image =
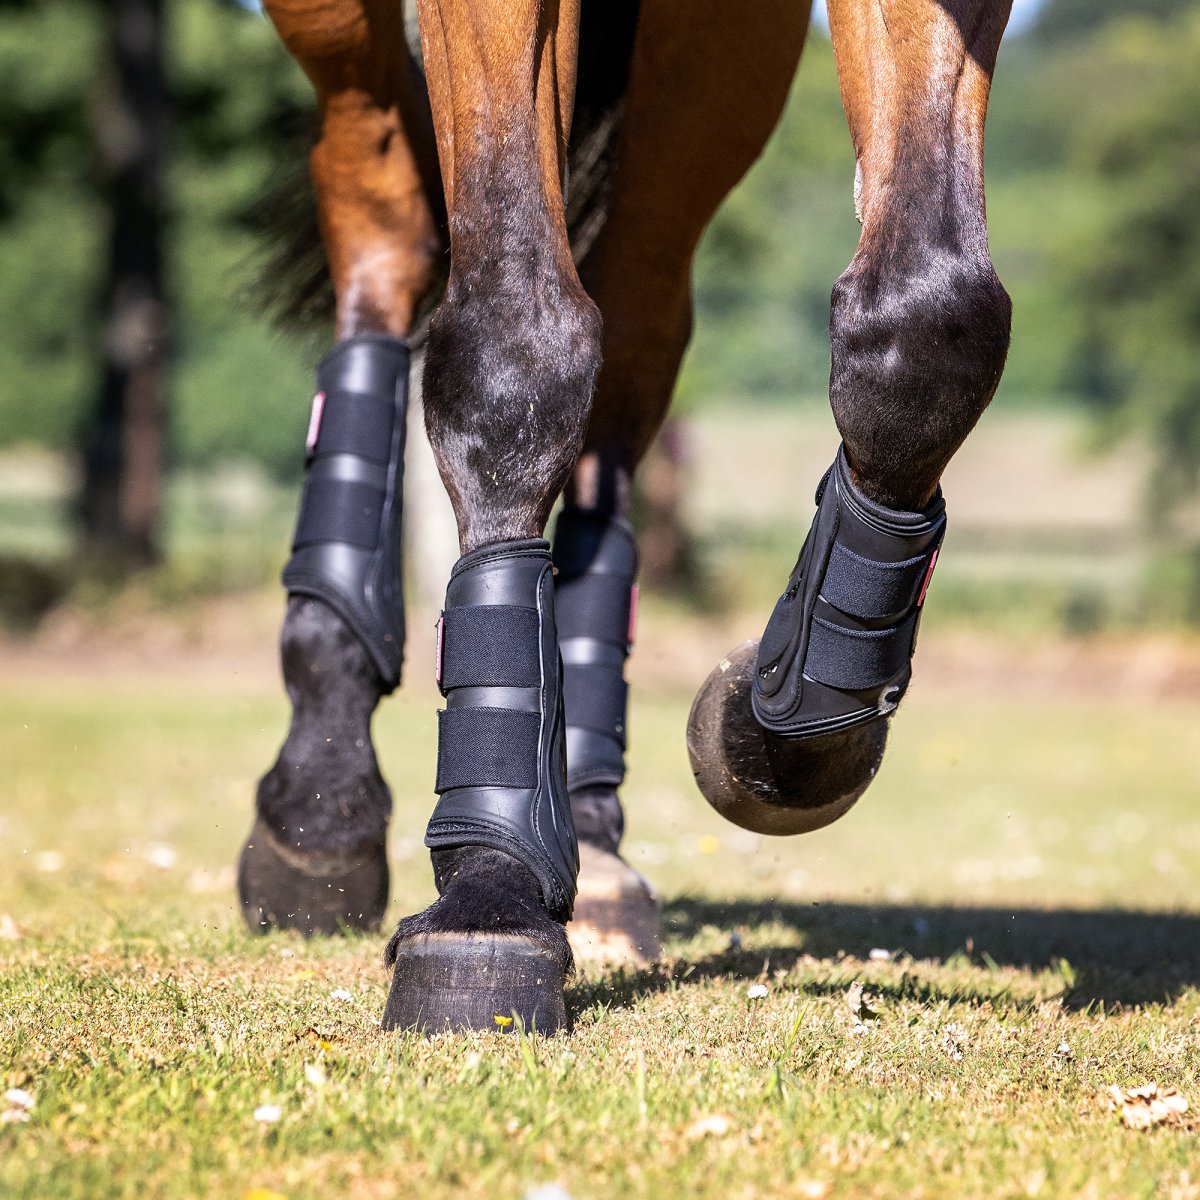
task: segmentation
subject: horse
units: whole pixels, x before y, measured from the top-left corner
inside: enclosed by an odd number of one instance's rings
[[[308,162],[334,301],[334,345],[318,368],[297,526],[283,581],[288,593],[280,656],[293,717],[277,760],[261,780],[237,879],[250,927],[320,933],[379,928],[389,892],[385,840],[391,804],[370,737],[373,710],[400,682],[405,635],[401,572],[401,491],[410,354],[423,338],[425,429],[456,518],[460,546],[437,629],[438,767],[426,838],[439,898],[399,923],[384,952],[392,973],[383,1029],[562,1029],[574,946],[597,944],[646,961],[660,953],[654,894],[620,856],[626,724],[626,668],[636,590],[637,542],[627,518],[634,475],[667,411],[692,324],[690,265],[705,226],[765,145],[785,102],[811,19],[807,0],[416,0],[417,50],[400,0],[264,0],[270,22],[313,86],[320,128]],[[990,261],[984,203],[983,138],[990,83],[1012,0],[828,0],[829,24],[856,163],[853,193],[861,240],[832,293],[830,399],[842,446],[818,488],[814,522],[761,637],[733,649],[701,686],[688,720],[687,745],[699,790],[730,821],[775,836],[807,832],[844,815],[878,773],[890,721],[908,685],[919,619],[947,523],[939,477],[993,397],[1008,351],[1011,305]],[[543,535],[561,497],[552,540]]]

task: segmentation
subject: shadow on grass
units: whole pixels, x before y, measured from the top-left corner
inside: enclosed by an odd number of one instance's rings
[[[983,968],[995,966],[1061,973],[1063,1003],[1076,1010],[1100,1002],[1110,1007],[1172,1002],[1188,986],[1200,986],[1200,914],[1158,913],[1116,909],[1082,910],[905,905],[807,904],[773,901],[716,901],[681,898],[664,905],[664,926],[667,937],[688,938],[710,928],[731,932],[769,925],[791,926],[800,936],[800,943],[783,946],[756,945],[753,951],[734,947],[696,961],[678,960],[648,970],[617,972],[594,982],[576,985],[569,998],[576,1013],[596,1004],[624,1008],[641,996],[685,985],[691,980],[758,977],[767,961],[771,971],[791,969],[804,958],[824,960],[833,968],[841,958],[867,959],[872,948],[883,947],[919,960]],[[907,975],[897,985],[872,984],[873,990],[894,999],[1016,1002],[1007,983],[942,987]],[[843,991],[851,976],[833,983],[812,982],[805,989],[816,995]]]

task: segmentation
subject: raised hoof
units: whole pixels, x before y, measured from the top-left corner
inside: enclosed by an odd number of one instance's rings
[[[566,930],[575,961],[600,964],[645,966],[661,959],[661,915],[658,897],[646,880],[620,857],[586,843],[580,843],[581,865],[573,917]]]
[[[401,938],[396,946],[394,973],[381,1027],[388,1030],[415,1030],[429,1035],[445,1031],[482,1030],[513,1032],[520,1028],[549,1035],[566,1028],[564,969],[545,946],[532,939],[515,935],[450,932],[413,935]]]
[[[700,791],[716,811],[735,824],[757,833],[785,836],[813,831],[838,819],[848,811],[874,778],[882,758],[888,730],[884,720],[831,736],[800,741],[783,739],[765,731],[754,717],[750,700],[759,642],[750,639],[736,648],[713,670],[697,694],[689,716],[687,743],[692,769]]]
[[[253,931],[265,933],[275,929],[296,929],[307,936],[359,930],[373,931],[379,928],[387,902],[389,881],[386,850],[382,844],[360,856],[320,853],[283,845],[261,820],[257,820],[239,858],[238,887],[244,919]]]

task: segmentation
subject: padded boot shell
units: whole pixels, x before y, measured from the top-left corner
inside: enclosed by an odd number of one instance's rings
[[[778,602],[759,644],[752,701],[754,715],[765,730],[785,738],[816,738],[873,722],[893,713],[909,684],[920,612],[945,531],[945,506],[940,490],[921,512],[894,511],[869,499],[854,485],[843,446],[818,492],[816,516],[785,591]]]
[[[439,682],[447,707],[439,714],[438,801],[426,831],[441,899],[425,913],[402,923],[388,950],[395,971],[383,1022],[385,1028],[424,1030],[536,1028],[549,1034],[564,1025],[563,990],[571,956],[560,927],[571,918],[580,861],[567,791],[561,667],[554,616],[554,584],[548,544],[540,539],[497,543],[464,555],[452,572],[439,631]],[[456,864],[463,855],[497,858],[529,881],[527,898],[502,885],[497,896],[479,874],[465,884]],[[471,923],[442,929],[430,915],[451,898],[466,907]],[[510,925],[495,933],[484,926]],[[536,928],[539,920],[557,936]],[[521,916],[524,903],[537,909]]]
[[[526,866],[539,882],[547,911],[561,923],[571,917],[579,866],[578,851],[567,793],[561,668],[555,623],[553,577],[548,544],[540,539],[500,543],[464,555],[452,572],[440,632],[440,685],[448,703],[439,720],[438,802],[428,826],[425,843],[432,851],[469,845],[485,846],[508,853]]]
[[[373,659],[385,692],[392,692],[401,678],[405,632],[401,574],[401,524],[409,349],[404,341],[382,335],[359,335],[338,343],[317,369],[318,390],[314,400],[307,443],[308,463],[292,552],[281,578],[290,595],[307,595],[323,601],[346,621]]]
[[[623,670],[630,651],[638,558],[633,532],[626,522],[574,509],[564,509],[556,523],[553,555],[556,572],[556,615],[563,663],[569,786],[571,791],[598,786],[619,787],[625,774],[627,688]]]

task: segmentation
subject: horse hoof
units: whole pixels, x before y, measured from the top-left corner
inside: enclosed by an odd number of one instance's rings
[[[661,959],[661,917],[658,897],[646,880],[617,855],[585,843],[579,843],[581,865],[573,917],[566,930],[575,961],[599,964],[645,966]]]
[[[697,694],[689,716],[687,743],[692,768],[699,790],[716,811],[734,824],[757,833],[785,836],[814,831],[842,817],[871,783],[881,762],[888,732],[883,721],[821,738],[799,741],[780,738],[762,729],[751,709],[751,693],[759,643],[754,639],[741,644],[713,670]]]
[[[274,929],[296,929],[307,936],[359,930],[377,931],[387,904],[389,878],[385,847],[381,844],[358,856],[307,851],[282,844],[261,820],[257,820],[239,858],[238,887],[244,917],[252,931],[264,933]]]
[[[543,944],[523,936],[456,932],[418,934],[401,938],[396,948],[394,973],[381,1027],[387,1030],[415,1030],[428,1035],[446,1031],[483,1030],[514,1033],[518,1028],[550,1035],[566,1026],[564,999],[565,975],[563,965]]]

